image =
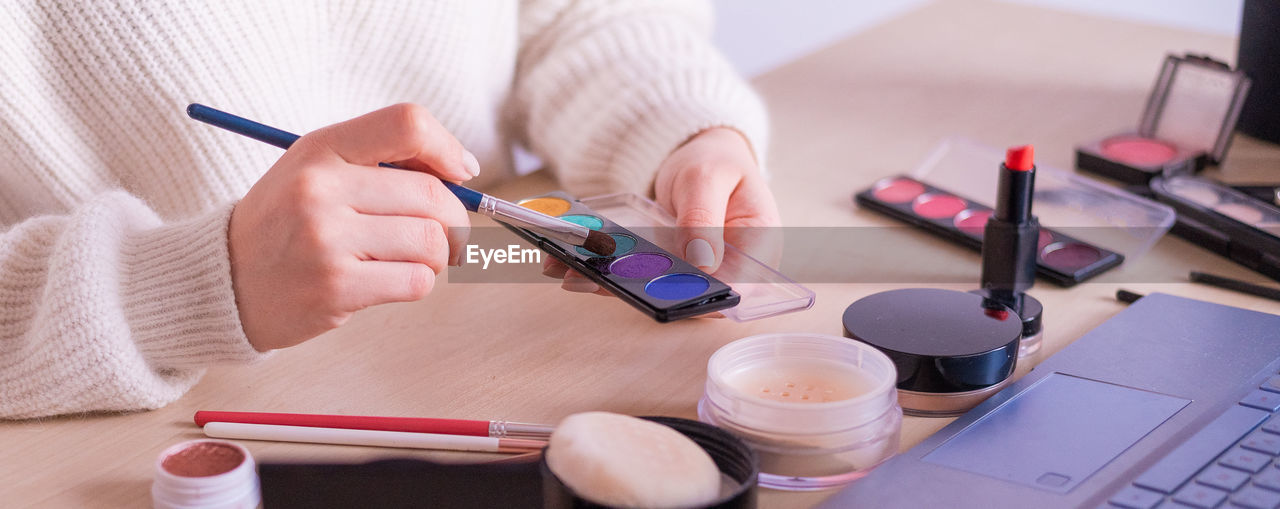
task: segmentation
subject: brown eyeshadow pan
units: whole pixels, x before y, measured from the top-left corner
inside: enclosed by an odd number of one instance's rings
[[[1256,207],[1243,203],[1224,203],[1213,208],[1214,211],[1244,223],[1252,225],[1261,222],[1264,218],[1264,213]]]

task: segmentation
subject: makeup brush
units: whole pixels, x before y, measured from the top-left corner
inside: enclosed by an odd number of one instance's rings
[[[524,453],[538,451],[546,446],[546,442],[538,440],[403,432],[257,424],[210,422],[204,426],[204,435],[215,438],[342,445],[467,451],[505,453]]]
[[[469,189],[454,183],[441,180],[444,184],[463,204],[469,211],[476,212],[513,226],[535,231],[541,234],[576,246],[580,246],[596,254],[611,255],[617,246],[615,240],[609,235],[519,206],[501,199]],[[282,148],[287,149],[298,139],[298,135],[287,132],[194,102],[187,107],[187,114],[193,119]],[[405,169],[388,163],[379,163],[383,167]]]
[[[202,411],[194,413],[195,425],[204,426],[211,422],[220,422],[371,430],[477,436],[499,438],[531,438],[546,439],[555,428],[549,425],[524,423],[501,420],[472,420],[410,417],[394,417],[254,412]]]

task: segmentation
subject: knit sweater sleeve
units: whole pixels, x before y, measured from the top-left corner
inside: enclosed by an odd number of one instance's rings
[[[226,236],[231,204],[190,220],[166,223],[141,201],[121,191],[102,194],[65,215],[33,217],[0,233],[0,418],[26,418],[78,412],[154,409],[178,398],[192,386],[210,363],[251,361],[264,355],[253,349],[242,332],[232,289]]]
[[[671,151],[696,133],[711,127],[732,127],[745,135],[763,162],[768,121],[761,101],[710,43],[711,11],[708,2],[689,0],[527,0],[521,3],[519,51],[515,81],[513,117],[522,142],[551,165],[566,188],[582,196],[610,192],[630,191],[645,194],[651,191],[655,170]]]

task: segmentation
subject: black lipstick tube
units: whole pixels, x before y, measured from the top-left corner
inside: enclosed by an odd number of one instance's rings
[[[988,290],[992,298],[1021,313],[1023,293],[1034,284],[1038,246],[1039,226],[1038,220],[1031,214],[1035,172],[1034,165],[1022,170],[1010,168],[1007,164],[1001,164],[1000,169],[997,203],[993,214],[986,225],[982,247],[982,288]]]

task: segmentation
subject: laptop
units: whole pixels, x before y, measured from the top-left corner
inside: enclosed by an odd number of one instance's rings
[[[1280,320],[1279,316],[1162,294],[1149,294],[1036,367],[1028,374],[911,449],[892,458],[824,502],[823,507],[928,508],[1032,508],[1079,507],[1091,508],[1280,507]]]

